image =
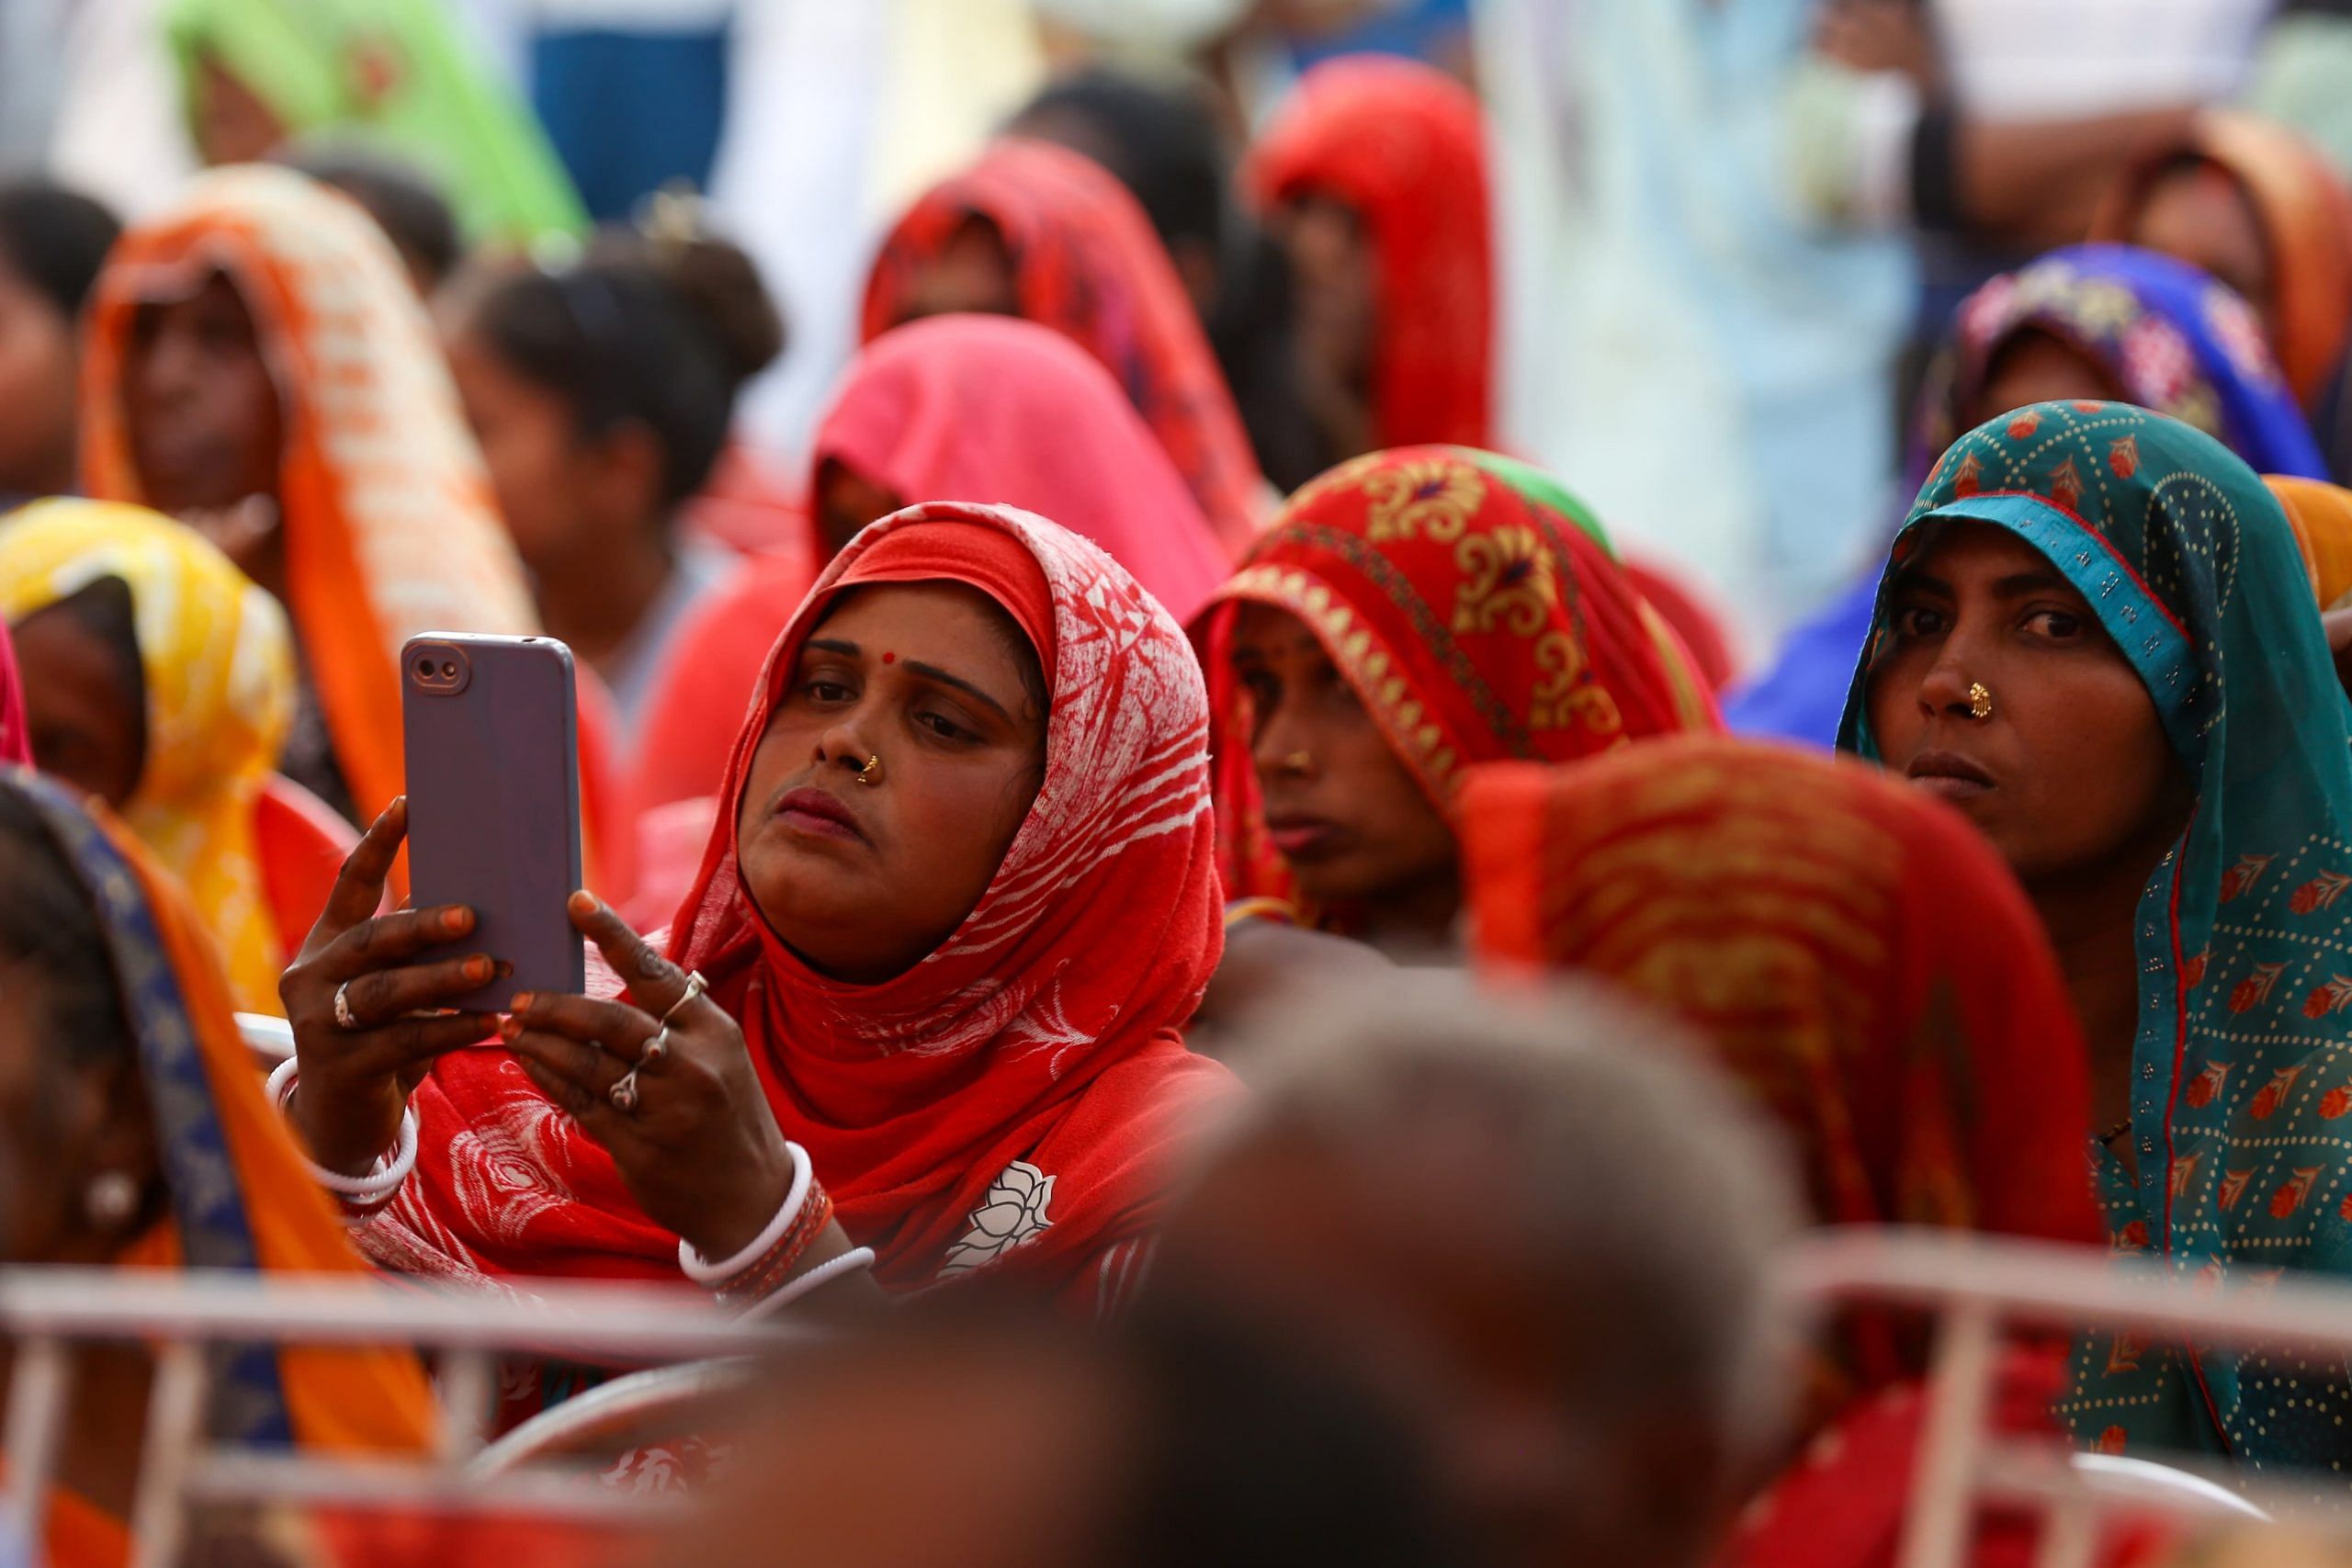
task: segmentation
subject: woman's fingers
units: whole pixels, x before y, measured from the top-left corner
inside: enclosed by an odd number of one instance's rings
[[[339,1069],[365,1076],[399,1076],[409,1068],[451,1052],[497,1038],[499,1018],[475,1011],[405,1017],[351,1036],[353,1049]]]
[[[338,983],[393,965],[429,949],[458,940],[475,929],[474,912],[462,906],[438,906],[425,909],[407,911],[362,921],[342,934],[317,955],[319,973]]]
[[[624,1063],[605,1051],[565,1035],[530,1029],[514,1030],[511,1024],[501,1033],[512,1053],[519,1059],[540,1066],[598,1099],[608,1097],[612,1088],[629,1069]]]
[[[634,1000],[657,1018],[675,1006],[684,994],[685,974],[650,944],[602,900],[584,889],[572,893],[566,909],[576,930],[595,942],[609,964],[627,985]]]
[[[640,1010],[625,1002],[561,993],[524,993],[514,998],[510,1013],[518,1027],[560,1034],[580,1043],[595,1045],[633,1062],[648,1040],[659,1030],[658,1021]]]
[[[598,1144],[625,1162],[639,1156],[642,1146],[635,1123],[611,1106],[605,1098],[532,1057],[518,1054],[516,1058],[527,1077]]]
[[[482,953],[430,964],[379,970],[361,975],[344,985],[346,1007],[364,1028],[411,1013],[447,1007],[451,1000],[487,985],[512,968]]]
[[[396,797],[372,823],[343,863],[320,917],[304,946],[309,949],[320,948],[373,915],[380,905],[386,884],[405,835],[407,807],[405,796]]]

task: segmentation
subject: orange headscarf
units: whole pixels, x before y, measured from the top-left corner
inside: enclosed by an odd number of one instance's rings
[[[428,630],[528,635],[538,630],[520,562],[500,521],[432,329],[388,241],[356,206],[290,170],[249,165],[215,171],[192,182],[175,209],[123,235],[94,288],[84,374],[84,483],[93,497],[145,503],[132,453],[124,386],[132,322],[142,303],[184,294],[215,271],[228,276],[246,305],[287,413],[278,486],[292,617],[345,778],[362,814],[377,813],[403,787],[398,650],[409,637]]]
[[[2270,474],[2263,479],[2286,513],[2310,575],[2315,601],[2323,611],[2345,608],[2352,598],[2352,491],[2312,479]]]
[[[114,960],[154,1122],[160,1162],[172,1193],[171,1214],[117,1259],[122,1268],[248,1267],[272,1274],[356,1276],[368,1272],[266,1095],[236,1025],[224,969],[183,894],[130,835],[96,805],[80,806],[59,787],[19,769],[0,773],[0,786],[28,795],[95,907]],[[282,1414],[285,1437],[301,1448],[349,1452],[408,1452],[427,1448],[433,1433],[432,1400],[420,1365],[408,1350],[288,1348],[264,1359],[256,1385],[263,1397],[227,1404],[255,1423],[254,1440],[269,1441],[268,1423]],[[62,1560],[105,1560],[106,1531],[87,1506],[61,1499]],[[223,1374],[235,1380],[254,1371],[242,1357]]]
[[[2241,114],[2211,111],[2199,117],[2183,141],[2143,163],[2119,185],[2092,225],[2092,240],[2132,243],[2140,214],[2159,178],[2185,164],[2202,164],[2225,175],[2239,188],[2256,214],[2268,252],[2274,347],[2282,371],[2306,408],[2316,406],[2332,385],[2352,337],[2352,191],[2318,150],[2288,128]]]

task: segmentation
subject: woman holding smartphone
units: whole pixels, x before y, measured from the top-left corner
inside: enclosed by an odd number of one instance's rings
[[[1206,697],[1196,660],[1175,622],[1097,547],[1012,508],[930,502],[875,525],[834,561],[782,637],[729,765],[722,818],[668,939],[643,940],[591,895],[574,896],[570,915],[618,976],[625,996],[517,996],[507,1013],[418,1016],[493,976],[492,954],[413,960],[469,931],[473,911],[435,907],[370,918],[406,824],[396,802],[355,851],[333,906],[283,983],[300,1055],[289,1114],[331,1187],[375,1215],[358,1235],[390,1268],[454,1276],[691,1277],[749,1306],[796,1292],[871,1247],[876,1280],[895,1292],[980,1273],[1014,1279],[1090,1313],[1113,1309],[1141,1271],[1174,1142],[1231,1080],[1180,1038],[1222,950],[1209,802]]]

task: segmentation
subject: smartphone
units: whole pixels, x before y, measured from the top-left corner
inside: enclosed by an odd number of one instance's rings
[[[571,650],[551,638],[426,633],[406,642],[401,660],[411,892],[413,908],[462,903],[476,911],[474,931],[428,957],[485,953],[512,965],[513,973],[448,1004],[458,1009],[501,1011],[518,990],[582,993],[585,979],[582,940],[569,922],[565,903],[582,877],[575,677]]]

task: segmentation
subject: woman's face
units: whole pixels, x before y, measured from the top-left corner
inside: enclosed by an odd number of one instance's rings
[[[98,971],[88,953],[38,955],[42,942],[60,944],[60,931],[80,942],[94,941],[81,888],[61,889],[63,867],[28,866],[13,853],[5,874],[14,905],[8,950],[0,955],[0,1263],[102,1263],[114,1258],[153,1217],[157,1174],[153,1122],[133,1053],[100,1050],[107,1042],[82,1039],[82,1053],[64,1044],[100,1023],[86,996],[80,1006],[61,1009],[61,986],[113,985],[112,973]],[[103,1171],[129,1178],[142,1200],[135,1213],[103,1216],[91,1212],[92,1181]],[[61,908],[61,896],[74,902],[79,915]]]
[[[884,487],[870,480],[836,458],[826,458],[820,466],[817,491],[817,515],[828,558],[841,552],[866,525],[900,509],[906,502]]]
[[[10,412],[0,423],[0,494],[50,495],[71,488],[74,476],[78,357],[74,323],[0,261],[0,408]]]
[[[26,616],[10,629],[23,680],[28,732],[37,767],[119,809],[133,796],[142,769],[146,718],[138,694],[127,688],[122,655],[68,608],[52,604]]]
[[[168,513],[230,508],[254,496],[275,496],[284,433],[280,395],[264,358],[252,315],[230,277],[218,272],[187,299],[141,306],[134,315],[125,376],[125,397],[133,457],[147,503]]]
[[[449,362],[466,415],[483,456],[499,509],[525,562],[537,570],[561,555],[580,526],[582,494],[580,452],[571,407],[560,395],[518,374],[474,333],[459,331],[447,341]]]
[[[1323,429],[1334,461],[1368,449],[1373,345],[1376,335],[1374,254],[1369,238],[1354,209],[1328,198],[1309,197],[1280,209],[1272,225],[1291,264],[1294,278],[1294,328],[1302,392]]]
[[[2040,401],[2130,400],[2107,372],[2077,349],[2046,332],[2029,330],[2017,334],[1995,353],[1974,405],[1965,412],[1965,424],[1972,426]]]
[[[1889,594],[1892,644],[1867,676],[1868,714],[1886,765],[1968,814],[2028,885],[2092,871],[2161,832],[2182,806],[2185,784],[2151,696],[2083,599],[2041,554],[2008,532],[1987,525],[1957,524],[1902,570]],[[1980,684],[1991,694],[1992,714],[1981,721],[1971,716],[1971,686]]]
[[[1009,252],[996,226],[977,216],[959,226],[944,245],[914,271],[899,323],[942,314],[967,313],[1017,316],[1022,312],[1017,279]]]
[[[1396,755],[1352,687],[1307,626],[1285,611],[1264,604],[1243,604],[1236,617],[1229,652],[1233,671],[1250,696],[1253,710],[1252,755],[1269,833],[1295,874],[1301,892],[1315,902],[1385,903],[1407,900],[1431,888],[1458,888],[1458,851],[1453,832]]]
[[[206,51],[199,56],[194,137],[200,158],[209,165],[263,162],[287,139],[288,128],[245,83],[228,70],[215,54]]]
[[[2197,266],[2239,293],[2269,330],[2276,331],[2267,246],[2258,215],[2235,179],[2211,165],[2189,163],[2173,170],[2154,181],[2135,220],[2131,237],[2132,243]]]
[[[751,764],[739,807],[738,839],[742,881],[774,931],[815,968],[836,978],[868,985],[904,972],[944,942],[986,892],[1040,785],[1046,719],[1008,616],[984,594],[962,584],[922,582],[859,588],[828,615],[804,643]],[[869,759],[879,759],[871,784],[855,782]]]

